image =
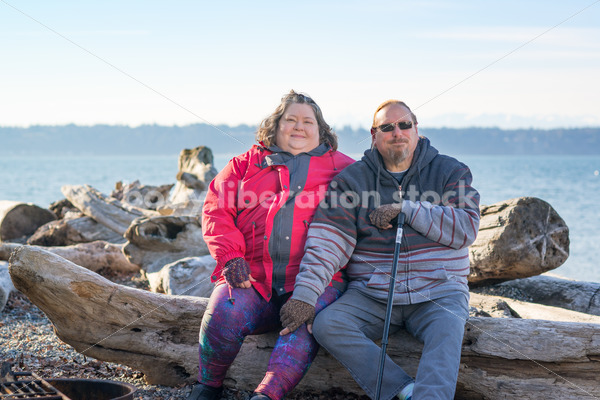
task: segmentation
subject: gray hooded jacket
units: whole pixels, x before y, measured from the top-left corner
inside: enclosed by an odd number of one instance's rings
[[[402,211],[406,217],[400,251],[394,300],[394,304],[409,304],[422,302],[461,292],[468,298],[467,276],[469,272],[468,246],[475,240],[479,225],[479,193],[471,187],[472,175],[467,166],[453,158],[439,154],[426,137],[420,137],[411,166],[400,183],[387,171],[377,149],[367,150],[361,160],[349,166],[331,182],[327,196],[318,209],[309,229],[304,255],[296,281],[293,298],[313,305],[336,271],[344,267],[350,286],[375,299],[386,302],[397,229],[379,229],[372,225],[368,216],[378,205],[402,202]]]

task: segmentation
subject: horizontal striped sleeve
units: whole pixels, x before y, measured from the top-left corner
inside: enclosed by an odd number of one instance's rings
[[[293,298],[311,304],[315,304],[317,299],[323,292],[325,288],[331,281],[333,275],[346,265],[356,244],[355,238],[332,225],[313,222],[310,226],[305,247],[305,253],[300,266],[300,271],[296,277]]]

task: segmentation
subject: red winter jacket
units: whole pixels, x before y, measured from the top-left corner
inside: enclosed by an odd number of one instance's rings
[[[280,259],[284,253],[284,276],[278,285],[278,291],[284,293],[293,291],[295,279],[302,258],[309,224],[318,205],[322,199],[332,178],[355,160],[337,151],[333,151],[325,144],[308,153],[310,158],[304,153],[295,157],[287,153],[275,153],[261,144],[255,145],[247,152],[232,159],[210,184],[204,204],[202,221],[203,235],[212,256],[218,263],[210,279],[214,282],[223,282],[222,270],[225,264],[233,258],[242,257],[250,264],[251,274],[256,281],[251,284],[267,300],[271,299],[273,287],[273,258]],[[292,182],[288,165],[294,168]],[[340,281],[342,276],[338,273],[333,279]],[[269,252],[269,240],[274,241]],[[289,185],[301,182],[292,189]]]

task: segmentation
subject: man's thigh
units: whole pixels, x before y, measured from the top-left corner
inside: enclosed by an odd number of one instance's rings
[[[327,327],[328,334],[336,332],[340,333],[355,330],[359,330],[367,337],[372,340],[377,340],[381,338],[386,310],[386,304],[374,300],[364,295],[356,289],[348,289],[341,297],[318,314],[314,324],[315,328],[319,329]],[[389,332],[394,332],[400,328],[394,324],[400,325],[401,321],[393,321]],[[396,314],[400,316],[401,312]]]

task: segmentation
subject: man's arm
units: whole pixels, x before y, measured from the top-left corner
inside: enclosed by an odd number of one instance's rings
[[[284,335],[293,331],[306,321],[310,332],[315,305],[318,298],[324,291],[331,281],[334,274],[347,264],[356,244],[356,228],[357,208],[344,208],[339,203],[339,197],[344,191],[343,186],[339,182],[330,187],[326,196],[319,206],[309,229],[305,246],[305,254],[301,262],[299,272],[296,278],[294,291],[292,297],[281,309],[281,318],[284,328],[280,334]]]
[[[406,216],[406,222],[414,229],[429,239],[449,247],[457,249],[466,247],[475,241],[478,231],[480,218],[479,205],[479,193],[471,186],[472,178],[471,172],[465,165],[461,164],[461,168],[456,168],[451,175],[441,196],[440,203],[436,205],[426,201],[418,201],[404,200],[402,204],[402,211]]]

